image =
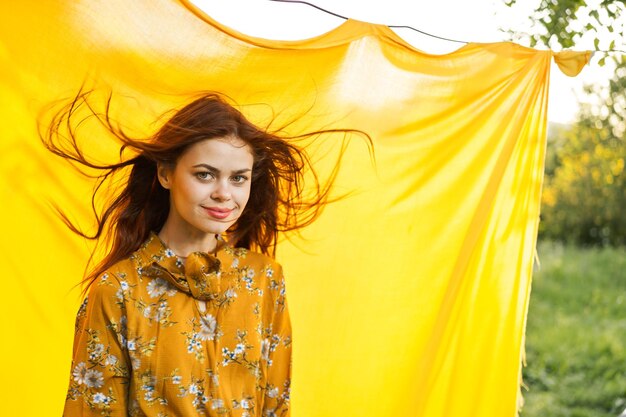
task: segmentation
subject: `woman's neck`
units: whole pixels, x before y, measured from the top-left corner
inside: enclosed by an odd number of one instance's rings
[[[168,248],[172,250],[177,255],[181,257],[185,257],[194,252],[200,252],[209,253],[214,252],[217,246],[217,240],[216,235],[209,233],[197,233],[197,230],[192,231],[179,227],[174,227],[167,221],[157,235]]]

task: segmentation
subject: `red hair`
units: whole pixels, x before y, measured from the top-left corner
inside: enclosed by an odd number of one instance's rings
[[[157,176],[157,163],[174,166],[181,155],[192,145],[203,140],[232,136],[240,138],[250,146],[254,157],[250,198],[242,215],[228,232],[230,239],[240,247],[250,248],[274,256],[278,233],[297,230],[312,223],[320,214],[322,209],[329,201],[329,193],[339,167],[339,160],[327,181],[322,184],[315,173],[306,153],[295,145],[296,140],[326,133],[362,133],[371,142],[368,136],[360,131],[349,129],[334,129],[317,131],[293,137],[280,136],[257,127],[245,118],[224,96],[217,93],[207,93],[178,110],[155,134],[144,140],[133,139],[113,124],[109,115],[111,96],[107,100],[106,110],[102,115],[95,112],[88,101],[89,93],[80,92],[64,109],[54,115],[45,135],[41,135],[43,143],[52,153],[85,167],[98,170],[96,187],[92,196],[92,208],[97,221],[97,230],[90,235],[77,228],[62,211],[58,210],[63,220],[72,231],[87,239],[98,240],[103,237],[108,253],[86,276],[83,282],[89,284],[115,263],[126,258],[140,247],[152,231],[159,232],[169,213],[169,192],[160,185]],[[111,134],[121,142],[120,155],[127,149],[134,151],[135,156],[114,164],[98,164],[88,160],[81,151],[75,129],[83,119],[75,120],[77,113],[82,106],[87,106],[91,116],[97,117]],[[131,172],[124,186],[111,199],[100,214],[96,208],[95,200],[104,183],[110,180],[118,173],[127,169]],[[307,188],[314,191],[306,199],[303,193],[305,171],[314,182]],[[339,157],[345,149],[345,136]]]

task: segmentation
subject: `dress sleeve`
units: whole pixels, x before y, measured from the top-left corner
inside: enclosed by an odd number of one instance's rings
[[[130,369],[126,345],[126,312],[124,298],[125,291],[121,287],[119,282],[109,273],[105,273],[92,284],[88,296],[81,306],[77,315],[70,381],[63,415],[67,417],[92,416],[126,416],[129,374]]]
[[[267,366],[267,377],[262,416],[286,417],[290,415],[289,405],[290,399],[292,337],[290,320],[287,305],[285,289],[285,282],[281,267],[278,265],[275,277],[270,278],[270,290],[274,301],[272,319],[262,343],[262,358],[266,360]]]

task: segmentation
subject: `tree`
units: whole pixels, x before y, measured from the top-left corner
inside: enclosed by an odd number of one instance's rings
[[[548,162],[553,173],[549,175],[547,170],[543,196],[541,234],[545,237],[585,244],[616,245],[626,245],[626,217],[623,212],[626,205],[626,178],[624,166],[626,151],[626,140],[616,140],[608,126],[597,126],[593,117],[581,116],[578,122],[571,126],[559,129],[552,140],[550,152],[553,156]]]
[[[543,236],[586,244],[626,244],[626,216],[623,212],[626,207],[626,172],[623,167],[626,156],[626,60],[623,53],[612,53],[600,52],[592,64],[605,65],[613,70],[613,76],[606,84],[586,86],[586,92],[592,99],[590,104],[582,105],[577,121],[570,127],[556,130],[549,138],[546,180],[544,187],[541,232]],[[535,46],[545,46],[555,50],[574,47],[583,42],[592,42],[596,50],[624,50],[626,0],[598,0],[594,2],[581,0],[541,0],[540,4],[530,18],[533,23],[532,34],[516,34],[509,30],[513,40]],[[508,6],[514,7],[518,0],[504,0]]]

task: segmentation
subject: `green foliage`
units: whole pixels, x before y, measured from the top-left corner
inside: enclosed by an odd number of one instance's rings
[[[626,408],[626,319],[624,314],[626,302],[626,250],[622,247],[626,242],[626,139],[624,135],[626,119],[626,61],[621,53],[599,53],[592,65],[606,65],[614,70],[613,76],[606,84],[587,86],[591,104],[582,107],[575,125],[553,129],[549,134],[540,232],[543,237],[586,244],[617,245],[613,248],[584,248],[558,243],[542,243],[538,249],[543,267],[535,274],[527,326],[527,368],[523,371],[527,389],[522,417],[585,417],[616,416]],[[526,43],[532,46],[546,46],[554,50],[575,47],[590,37],[596,50],[624,50],[626,0],[543,0],[530,18],[534,25],[531,34],[526,37]],[[510,31],[513,40],[524,43],[524,36]],[[510,6],[517,0],[504,0]]]
[[[621,53],[608,54],[600,52],[599,59],[591,64],[610,65],[614,70],[613,77],[604,84],[586,86],[590,104],[582,107],[576,123],[567,129],[560,129],[550,135],[543,200],[541,234],[552,239],[587,244],[626,244],[626,173],[623,166],[626,155],[626,60]],[[556,49],[573,47],[584,38],[592,39],[596,49],[624,49],[626,0],[543,0],[530,18],[534,22],[533,33],[526,39],[532,46],[541,45]],[[505,0],[506,5],[513,6],[518,0]]]
[[[541,266],[534,275],[533,290],[529,310],[526,341],[527,347],[527,366],[524,370],[524,381],[527,387],[524,393],[525,404],[520,417],[563,417],[567,416],[594,417],[617,415],[626,408],[626,317],[623,313],[626,306],[626,250],[622,248],[590,248],[584,249],[556,243],[542,242],[538,248]]]
[[[617,41],[622,45],[625,29],[622,14],[626,9],[626,0],[542,0],[534,12],[529,18],[534,24],[533,33],[527,35],[530,46],[544,45],[556,50],[562,48],[573,48],[583,36],[593,35],[595,48],[597,50],[601,48],[614,49]],[[510,7],[514,6],[518,0],[504,0],[505,4]],[[515,38],[521,37],[513,31],[508,32]]]
[[[626,245],[626,171],[625,167],[626,153],[626,141],[617,139],[613,134],[610,126],[604,124],[597,118],[587,117],[572,126],[555,129],[550,132],[546,162],[546,174],[542,199],[542,211],[540,227],[540,235],[551,239],[583,244],[608,245]]]

